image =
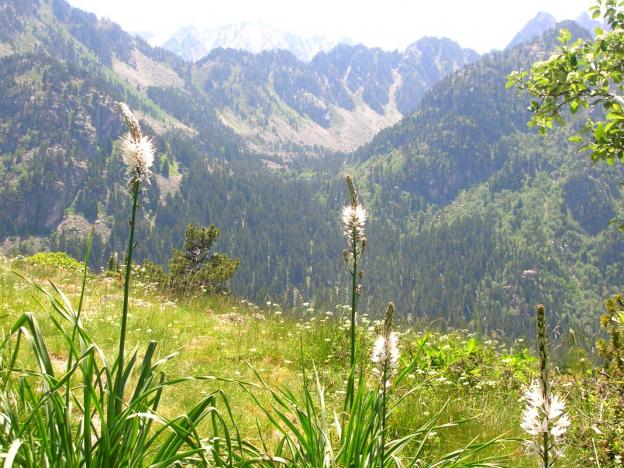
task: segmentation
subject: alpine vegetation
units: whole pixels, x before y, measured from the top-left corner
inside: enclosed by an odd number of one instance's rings
[[[130,109],[125,103],[119,103],[118,107],[122,118],[128,128],[128,132],[122,139],[122,152],[123,160],[127,167],[132,204],[130,227],[126,257],[123,307],[119,344],[117,373],[115,383],[115,390],[116,402],[114,406],[116,412],[120,412],[124,389],[124,359],[129,300],[129,292],[133,250],[135,243],[134,239],[139,190],[141,183],[149,183],[150,169],[154,160],[154,147],[152,141],[142,134],[139,122]]]
[[[260,389],[267,392],[271,403],[267,405],[258,394],[258,387],[244,381],[237,381],[254,401],[260,412],[266,415],[279,437],[276,448],[265,460],[280,461],[284,466],[318,468],[359,467],[446,466],[494,466],[506,457],[482,454],[503,440],[499,437],[482,442],[472,441],[458,449],[437,457],[427,457],[427,441],[438,432],[467,421],[439,422],[448,402],[434,415],[425,414],[425,421],[414,427],[388,430],[390,418],[399,411],[410,411],[404,408],[408,399],[417,398],[423,382],[407,385],[422,357],[427,341],[426,336],[421,340],[417,349],[411,349],[409,362],[402,367],[397,333],[393,331],[394,304],[388,303],[382,329],[372,343],[371,351],[364,356],[356,352],[355,311],[362,290],[356,282],[359,277],[358,264],[366,244],[364,233],[366,213],[358,199],[353,179],[347,176],[350,204],[343,209],[343,229],[349,241],[349,249],[343,253],[352,274],[352,327],[350,331],[352,358],[346,390],[335,393],[344,396],[344,402],[336,401],[333,408],[329,406],[320,376],[325,370],[318,371],[314,365],[314,382],[310,382],[305,367],[301,368],[302,382],[301,395],[286,387],[271,387],[254,368]],[[333,409],[333,424],[328,420]],[[342,413],[336,410],[342,404]]]
[[[562,439],[570,424],[570,419],[565,410],[565,402],[552,392],[548,364],[548,353],[544,305],[537,305],[537,337],[540,371],[538,379],[534,381],[525,394],[527,405],[523,413],[521,427],[531,436],[531,440],[526,441],[526,448],[530,452],[538,455],[544,468],[552,467],[555,461],[563,455]]]

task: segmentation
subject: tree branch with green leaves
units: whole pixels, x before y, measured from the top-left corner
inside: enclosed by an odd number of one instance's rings
[[[624,160],[624,0],[598,0],[591,9],[593,18],[602,17],[610,30],[597,29],[593,40],[578,39],[572,43],[571,33],[563,28],[558,39],[562,46],[547,60],[537,62],[528,70],[514,72],[508,76],[507,88],[516,87],[534,97],[529,106],[532,116],[528,126],[536,126],[543,132],[553,127],[553,122],[563,125],[565,113],[575,114],[582,109],[588,109],[587,119],[580,134],[570,137],[572,141],[583,142],[582,151],[589,151],[593,161],[605,161],[609,164]]]

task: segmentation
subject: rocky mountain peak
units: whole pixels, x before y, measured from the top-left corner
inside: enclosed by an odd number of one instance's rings
[[[558,21],[551,14],[544,12],[538,12],[536,16],[527,23],[520,32],[517,33],[507,47],[508,50],[520,44],[526,43],[540,36],[545,32],[555,27]]]

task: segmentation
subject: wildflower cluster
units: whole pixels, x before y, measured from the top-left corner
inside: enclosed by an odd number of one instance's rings
[[[534,439],[526,444],[529,451],[536,453],[544,459],[544,452],[543,439],[548,438],[549,440],[546,450],[551,450],[551,458],[562,456],[562,451],[559,447],[562,438],[570,424],[569,416],[565,412],[565,403],[556,395],[545,395],[540,381],[534,381],[529,389],[525,394],[527,405],[523,413],[523,418],[521,426]]]
[[[343,208],[342,216],[343,228],[344,233],[348,240],[349,250],[358,249],[362,252],[365,245],[364,227],[367,216],[367,212],[360,203],[356,205],[348,205]]]

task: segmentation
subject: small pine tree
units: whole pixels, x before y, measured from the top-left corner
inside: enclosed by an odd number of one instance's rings
[[[109,257],[108,264],[108,271],[111,272],[117,272],[119,269],[119,264],[116,251],[112,251]]]
[[[161,170],[161,174],[163,177],[168,178],[170,174],[170,165],[168,159],[164,159]]]
[[[225,282],[234,276],[240,261],[218,253],[210,253],[211,248],[221,232],[216,226],[200,227],[190,223],[186,229],[183,250],[175,250],[169,264],[171,279],[171,286],[174,291],[181,293],[186,293],[194,291],[215,294],[226,292]]]

